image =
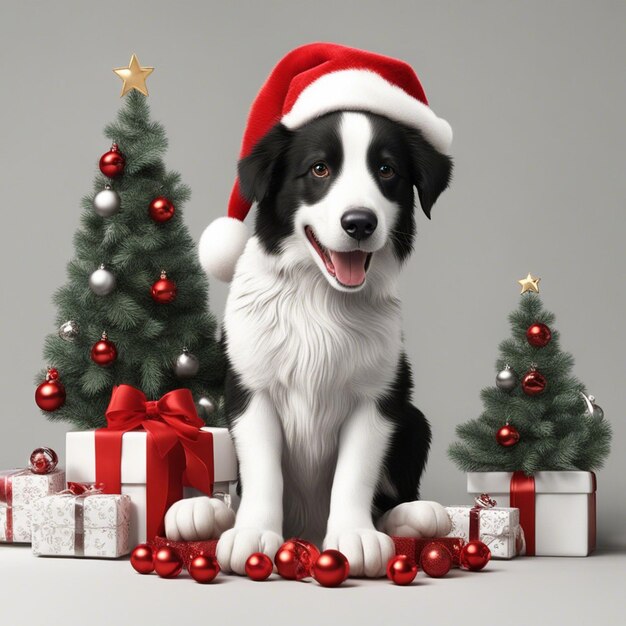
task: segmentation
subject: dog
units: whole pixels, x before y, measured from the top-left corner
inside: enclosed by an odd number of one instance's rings
[[[285,537],[301,537],[341,551],[349,560],[351,576],[381,577],[395,550],[390,535],[440,537],[451,530],[448,515],[440,504],[417,499],[431,439],[430,423],[411,402],[412,376],[402,345],[399,273],[412,251],[415,237],[415,188],[422,209],[429,218],[433,204],[451,181],[452,159],[437,149],[420,130],[372,112],[340,109],[323,115],[294,130],[278,122],[237,165],[242,196],[257,203],[255,230],[238,262],[226,305],[223,334],[229,364],[225,392],[226,411],[240,466],[241,501],[236,517],[217,499],[202,498],[179,501],[166,514],[166,531],[169,538],[197,539],[221,535],[216,554],[223,570],[243,574],[248,555],[260,551],[273,557]]]

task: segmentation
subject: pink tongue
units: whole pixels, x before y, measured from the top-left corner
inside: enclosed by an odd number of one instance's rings
[[[349,252],[337,252],[333,250],[329,251],[332,263],[334,264],[336,278],[343,284],[347,286],[357,286],[363,283],[365,279],[365,264],[367,257],[367,253],[362,251],[357,250]]]

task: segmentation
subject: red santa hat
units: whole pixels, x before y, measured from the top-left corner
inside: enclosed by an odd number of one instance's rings
[[[432,111],[418,77],[408,64],[399,60],[365,51],[329,43],[314,43],[297,48],[286,55],[275,67],[252,104],[242,142],[240,158],[248,156],[259,141],[278,121],[293,130],[326,113],[342,110],[361,110],[376,113],[420,130],[428,141],[441,152],[448,153],[452,139],[451,126]],[[252,205],[241,195],[237,179],[230,195],[227,217],[220,217],[209,225],[201,237],[199,249],[201,263],[208,273],[226,282],[232,279],[235,267],[248,239],[248,230],[243,222]]]

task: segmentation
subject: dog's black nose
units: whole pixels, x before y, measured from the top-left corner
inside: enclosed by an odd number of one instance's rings
[[[369,238],[376,229],[378,222],[376,215],[370,209],[349,209],[341,218],[341,223],[342,227],[349,236],[359,241]]]

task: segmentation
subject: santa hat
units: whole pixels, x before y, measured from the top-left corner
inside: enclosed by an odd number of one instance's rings
[[[428,141],[441,152],[448,153],[452,139],[451,126],[431,110],[420,82],[412,68],[403,61],[365,51],[329,43],[314,43],[292,50],[276,65],[252,104],[242,142],[240,158],[247,157],[259,141],[279,122],[293,130],[326,113],[342,110],[361,110],[376,113],[420,130]],[[230,195],[227,217],[220,217],[209,225],[202,235],[199,246],[200,261],[206,271],[226,283],[232,279],[235,267],[248,239],[248,230],[243,221],[252,205],[241,195],[237,179]]]

